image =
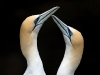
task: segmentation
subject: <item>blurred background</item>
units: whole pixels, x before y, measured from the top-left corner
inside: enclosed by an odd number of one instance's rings
[[[68,25],[73,27],[81,32],[84,38],[85,44],[83,55],[81,62],[75,73],[75,75],[96,75],[100,72],[99,71],[98,69],[100,65],[99,43],[99,29],[96,29],[99,27],[100,23],[100,0],[48,0],[12,0],[0,0],[0,19],[1,17],[0,26],[1,30],[0,28],[1,33],[0,36],[1,36],[0,43],[1,43],[0,48],[0,75],[23,75],[23,74],[25,71],[27,66],[26,61],[23,55],[22,54],[20,47],[20,42],[19,38],[20,28],[21,24],[26,17],[36,14],[40,14],[48,10],[53,7],[58,6],[61,8],[53,15],[55,15]],[[44,24],[39,33],[38,38],[38,47],[42,61],[43,61],[44,68],[47,75],[56,75],[58,68],[63,58],[65,47],[65,45],[61,31],[59,29],[52,19],[51,16]]]

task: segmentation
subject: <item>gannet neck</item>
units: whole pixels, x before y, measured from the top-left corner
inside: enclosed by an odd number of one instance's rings
[[[80,63],[82,57],[83,51],[84,44],[83,46],[84,43],[83,38],[80,32],[73,28],[68,26],[73,33],[73,35],[71,37],[71,43],[67,36],[63,35],[65,42],[65,47],[66,45],[64,57],[58,70],[57,75],[74,75],[75,71]]]
[[[20,42],[21,40],[20,45],[21,43],[21,49],[23,54],[26,59],[27,63],[27,68],[24,74],[25,75],[46,75],[43,68],[43,64],[39,55],[38,49],[37,46],[37,34],[33,32],[31,34],[25,33],[21,34]],[[27,37],[24,37],[25,36]]]
[[[74,60],[72,59],[73,55],[72,56],[71,51],[73,48],[71,44],[69,44],[65,43],[65,51],[63,59],[58,70],[57,75],[74,75],[75,69],[77,68],[73,69],[73,65],[71,63],[73,62],[70,60]],[[65,35],[65,37],[66,37],[66,36]],[[67,42],[68,42],[68,41],[67,40]]]

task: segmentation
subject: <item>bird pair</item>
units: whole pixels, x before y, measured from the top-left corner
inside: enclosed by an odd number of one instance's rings
[[[63,59],[59,68],[57,72],[57,75],[74,75],[74,73],[79,64],[82,57],[83,50],[84,44],[83,38],[80,32],[77,30],[69,26],[68,26],[55,16],[51,14],[55,13],[58,9],[59,8],[58,6],[53,8],[52,8],[49,10],[41,14],[37,15],[33,15],[26,18],[23,22],[20,29],[20,43],[22,52],[27,61],[27,68],[24,74],[25,75],[46,75],[45,70],[44,72],[43,64],[38,51],[37,44],[37,39],[38,33],[44,22],[52,15],[52,17],[55,22],[58,26],[62,32],[64,39],[66,45],[65,52]]]

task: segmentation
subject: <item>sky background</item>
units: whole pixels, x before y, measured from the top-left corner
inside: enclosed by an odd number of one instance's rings
[[[18,0],[12,0],[14,1],[8,0],[1,0],[0,3],[0,16],[1,20],[0,25],[1,36],[0,43],[1,43],[0,48],[0,75],[23,75],[27,66],[26,61],[24,57],[21,52],[20,45],[19,33],[21,24],[26,17],[33,15],[40,14],[48,10],[53,7],[58,6],[61,8],[53,15],[55,15],[65,23],[68,25],[73,27],[81,32],[83,36],[84,40],[84,50],[82,59],[80,64],[75,73],[75,75],[97,75],[99,72],[98,67],[99,69],[100,63],[99,43],[99,35],[100,15],[100,0],[49,0],[51,1],[45,0]],[[44,24],[41,29],[38,36],[38,48],[41,58],[43,62],[44,68],[47,75],[56,75],[57,71],[63,57],[64,53],[65,46],[62,34],[58,27],[57,26],[54,22],[51,17],[44,23]]]

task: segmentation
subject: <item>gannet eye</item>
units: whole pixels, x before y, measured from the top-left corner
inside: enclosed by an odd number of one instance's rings
[[[70,38],[73,34],[71,30],[70,30],[68,26],[68,30],[69,36]]]
[[[40,17],[40,15],[38,18],[34,20],[34,21],[35,27],[37,23]]]
[[[40,16],[38,17],[34,20],[34,23],[35,25],[33,29],[34,31],[35,27],[39,25],[38,22],[41,16]]]

